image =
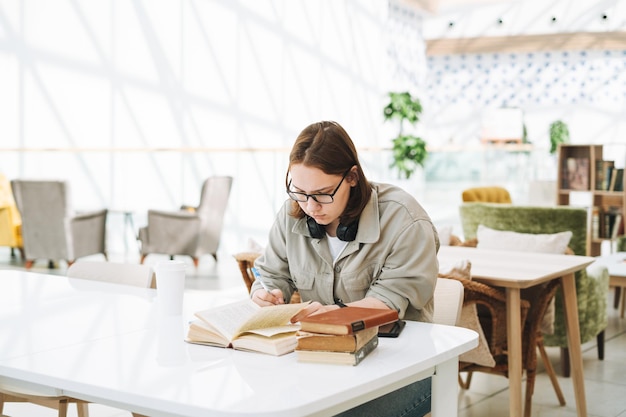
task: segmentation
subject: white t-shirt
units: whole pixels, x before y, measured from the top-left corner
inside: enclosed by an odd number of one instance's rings
[[[341,240],[337,237],[331,237],[331,236],[327,234],[327,238],[329,247],[329,249],[333,258],[333,261],[336,261],[338,257],[347,245],[348,242],[346,242]]]

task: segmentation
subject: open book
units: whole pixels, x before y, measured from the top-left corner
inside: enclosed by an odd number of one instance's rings
[[[197,319],[190,323],[186,340],[193,343],[265,353],[279,356],[293,351],[297,343],[296,332],[300,325],[290,324],[290,319],[309,303],[287,304],[261,307],[249,299],[232,303],[194,313]]]

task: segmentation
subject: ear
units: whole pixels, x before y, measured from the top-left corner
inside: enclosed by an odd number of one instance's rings
[[[358,183],[359,179],[358,170],[356,165],[354,165],[350,170],[350,171],[346,177],[346,180],[350,186],[351,187],[355,187]]]

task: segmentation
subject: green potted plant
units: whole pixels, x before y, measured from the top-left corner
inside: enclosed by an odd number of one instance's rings
[[[384,117],[386,121],[395,119],[399,121],[399,133],[392,141],[392,152],[393,160],[389,168],[395,168],[400,176],[409,179],[419,166],[423,166],[427,155],[426,142],[421,138],[417,136],[409,134],[403,134],[403,128],[405,123],[415,125],[419,120],[422,109],[419,99],[411,96],[409,92],[389,92],[388,94],[390,101],[384,108]]]
[[[563,121],[559,120],[552,122],[549,130],[550,138],[550,143],[551,145],[550,150],[550,154],[555,154],[557,150],[559,144],[564,144],[569,143],[570,139],[569,130],[567,125]]]

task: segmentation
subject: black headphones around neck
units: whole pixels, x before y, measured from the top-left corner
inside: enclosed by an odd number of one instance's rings
[[[337,236],[340,240],[348,242],[355,240],[358,229],[358,219],[347,225],[345,225],[340,223],[337,228]],[[311,217],[307,215],[307,225],[309,232],[313,238],[322,239],[326,234],[325,226],[319,224]]]

